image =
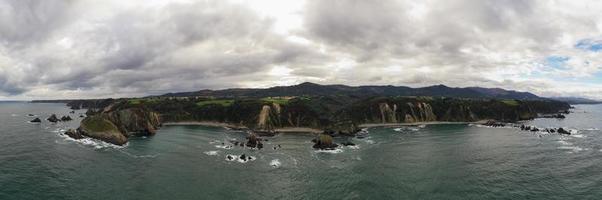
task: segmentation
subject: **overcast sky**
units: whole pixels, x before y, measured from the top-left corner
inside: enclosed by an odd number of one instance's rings
[[[559,1],[550,0],[532,1],[504,0],[445,0],[395,1],[337,0],[177,1],[71,0],[0,0],[0,99],[30,99],[85,98],[140,96],[167,92],[238,87],[264,87],[295,84],[307,81],[324,84],[424,86],[442,84],[455,87],[482,86],[529,91],[541,96],[579,96],[602,99],[602,0]]]

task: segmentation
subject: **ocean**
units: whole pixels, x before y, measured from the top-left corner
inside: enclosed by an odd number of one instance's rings
[[[337,142],[350,141],[356,144],[330,151],[319,151],[312,149],[311,134],[282,134],[268,138],[264,149],[254,150],[231,145],[229,141],[243,141],[247,133],[219,127],[187,126],[163,126],[154,137],[133,138],[126,146],[116,146],[92,139],[74,140],[61,134],[67,129],[78,127],[81,110],[72,115],[64,104],[35,104],[24,102],[1,102],[0,107],[0,200],[43,199],[547,199],[602,199],[602,105],[576,105],[566,119],[537,119],[523,123],[540,127],[566,127],[572,131],[571,136],[527,131],[509,127],[494,128],[477,125],[434,125],[396,128],[392,127],[370,128],[366,138],[336,138]],[[59,116],[70,115],[75,121],[52,124],[44,120],[53,112]],[[39,124],[28,123],[32,118],[26,114],[35,114],[44,121]],[[245,161],[237,158],[242,154],[253,159]],[[228,155],[236,159],[227,160]]]

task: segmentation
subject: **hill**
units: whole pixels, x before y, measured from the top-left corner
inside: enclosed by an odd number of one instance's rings
[[[390,96],[420,96],[443,97],[468,98],[505,99],[528,100],[543,100],[543,98],[528,92],[522,92],[497,88],[488,88],[476,87],[458,88],[450,87],[443,85],[437,85],[419,88],[413,88],[402,86],[358,86],[336,85],[323,85],[307,82],[296,85],[288,86],[280,86],[260,89],[254,88],[239,88],[219,90],[202,90],[193,92],[171,93],[160,95],[163,97],[205,97],[228,98],[255,97],[253,98],[283,96],[335,96],[339,95],[357,97]]]

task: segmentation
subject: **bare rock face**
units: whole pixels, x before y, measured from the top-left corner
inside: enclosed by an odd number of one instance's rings
[[[150,136],[154,135],[161,124],[160,119],[158,114],[147,110],[142,108],[129,108],[123,110],[113,111],[106,114],[107,118],[115,124],[124,135],[128,137],[133,136]]]
[[[135,136],[149,136],[154,135],[161,124],[160,119],[158,114],[147,109],[136,107],[128,108],[116,110],[109,108],[105,108],[103,112],[94,114],[86,117],[82,120],[81,124],[78,130],[79,134],[114,144],[121,145],[127,143],[128,137]]]

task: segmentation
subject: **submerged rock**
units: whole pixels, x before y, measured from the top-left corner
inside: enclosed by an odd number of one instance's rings
[[[557,132],[560,134],[564,134],[568,135],[572,134],[570,132],[562,128],[558,128]]]
[[[332,136],[325,134],[321,134],[315,139],[311,141],[315,143],[313,146],[314,149],[328,150],[332,150],[339,146],[333,142],[333,140]]]
[[[68,129],[70,130],[67,130],[64,134],[74,139],[82,139],[83,137],[81,133],[80,132],[73,129]]]
[[[50,122],[51,122],[55,123],[59,121],[60,121],[60,118],[59,120],[55,114],[53,114],[48,118],[46,119]]]
[[[357,145],[349,141],[347,141],[342,143],[341,144],[341,145],[346,146],[353,146]]]
[[[500,122],[498,122],[494,120],[488,120],[487,122],[483,124],[484,126],[495,127],[505,127],[505,124]]]
[[[36,118],[32,120],[29,122],[36,123],[41,123],[41,120],[38,118]]]
[[[28,117],[34,117],[36,115],[31,114],[27,114]]]

